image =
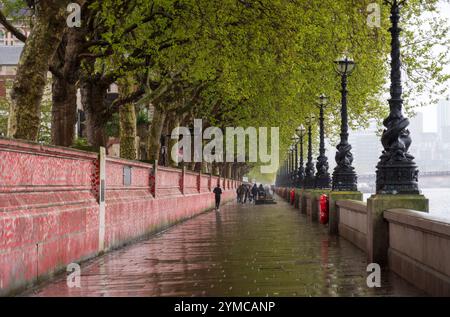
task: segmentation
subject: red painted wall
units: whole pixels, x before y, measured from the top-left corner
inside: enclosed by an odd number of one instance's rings
[[[150,233],[156,232],[168,226],[212,208],[214,204],[214,196],[211,192],[218,178],[179,170],[160,167],[156,170],[155,193],[151,190],[154,173],[152,165],[108,157],[106,161],[105,220],[104,250],[99,250],[99,162],[97,154],[56,147],[44,146],[0,138],[0,295],[5,295],[22,288],[42,278],[65,268],[69,263],[81,261]],[[125,166],[131,167],[131,185],[124,185],[123,170]],[[234,198],[234,190],[230,189],[224,192],[223,201]]]

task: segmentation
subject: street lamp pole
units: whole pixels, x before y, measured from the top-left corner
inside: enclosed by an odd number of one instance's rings
[[[329,166],[328,163],[328,159],[325,153],[324,130],[324,109],[326,106],[327,97],[323,94],[319,96],[320,100],[318,107],[320,112],[319,116],[320,136],[320,140],[319,155],[317,159],[316,168],[317,169],[316,176],[316,188],[321,189],[326,189],[331,188],[331,182],[330,175],[328,171]]]
[[[292,165],[291,153],[291,149],[289,146],[288,151],[288,169],[286,183],[287,181],[287,186],[290,186],[291,181]]]
[[[293,152],[294,163],[293,167],[292,178],[293,187],[298,187],[298,143],[299,137],[294,133],[293,137],[291,139],[293,142],[292,146]]]
[[[337,67],[336,68],[337,72],[341,75],[341,87],[342,85],[341,94],[341,125],[340,142],[337,146],[337,152],[335,158],[336,162],[336,166],[333,173],[332,186],[333,191],[357,191],[357,177],[352,164],[353,160],[353,156],[351,152],[352,148],[348,141],[348,123],[347,100],[347,79],[355,67],[355,62],[344,55],[342,58],[335,61]]]
[[[288,184],[289,167],[289,155],[286,159],[286,163],[285,172],[284,183],[286,187]]]
[[[289,166],[288,173],[288,177],[287,182],[288,180],[288,185],[290,186],[292,171],[292,165],[291,148],[289,145],[288,152],[288,158]]]
[[[291,173],[291,187],[295,187],[295,181],[296,173],[295,164],[296,166],[295,159],[295,152],[294,145],[291,145],[291,161],[292,159],[291,168],[292,168]]]
[[[298,187],[300,188],[304,186],[305,174],[304,164],[303,147],[303,143],[305,131],[305,129],[303,125],[302,125],[298,127],[296,131],[298,136],[299,136],[300,150],[300,161],[298,171],[298,178],[297,176],[298,182]]]
[[[308,129],[308,154],[306,166],[305,175],[304,188],[307,189],[314,189],[315,185],[314,168],[314,164],[312,158],[312,123],[313,117],[311,116],[310,115],[307,121]]]
[[[386,128],[383,132],[381,141],[384,149],[377,167],[376,190],[377,194],[419,194],[418,181],[418,169],[413,156],[408,153],[409,148],[411,144],[410,132],[407,128],[409,124],[409,120],[403,116],[402,107],[403,103],[402,94],[401,71],[400,42],[399,37],[401,30],[399,26],[400,14],[400,8],[406,1],[392,0],[387,2],[391,7],[391,14],[390,18],[392,26],[389,30],[391,34],[391,78],[390,94],[391,98],[389,99],[390,113],[383,123]]]

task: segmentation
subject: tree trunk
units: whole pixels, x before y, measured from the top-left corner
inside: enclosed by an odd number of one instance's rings
[[[150,129],[148,141],[148,159],[151,163],[158,159],[161,147],[160,141],[161,137],[162,130],[165,122],[166,112],[159,107],[155,106],[154,110],[154,114]]]
[[[91,78],[87,79],[83,75],[80,87],[81,91],[81,98],[86,117],[86,128],[88,143],[96,150],[98,150],[100,146],[106,146],[107,142],[105,112],[107,107],[106,104],[106,96],[109,83],[104,82],[99,78]]]
[[[134,160],[137,158],[136,137],[137,133],[135,108],[133,104],[129,103],[121,106],[119,110],[120,122],[120,157],[127,159]],[[132,83],[127,79],[125,79],[120,82],[119,87],[120,91],[119,92],[124,98],[132,92]]]
[[[77,113],[76,94],[77,90],[75,85],[71,85],[63,78],[59,78],[55,77],[52,86],[52,119],[51,128],[52,142],[54,145],[67,146],[71,146],[73,143],[75,131],[75,126],[77,118]]]
[[[229,179],[233,178],[232,177],[232,166],[231,164],[233,163],[226,163],[226,177]]]
[[[170,158],[170,152],[168,152],[169,146],[168,147],[169,139],[168,134],[170,119],[169,120],[168,115],[166,112],[166,114],[160,139],[161,140],[160,145],[160,152],[159,161],[160,165],[165,166],[169,166]],[[164,147],[164,152],[162,148],[162,147]]]
[[[179,127],[180,123],[180,117],[177,113],[171,112],[171,117],[167,120],[169,124],[168,132],[171,136],[173,130],[178,127]],[[169,136],[168,148],[169,154],[169,158],[170,166],[174,167],[178,166],[177,162],[174,161],[171,155],[172,148],[173,148],[178,140],[170,138]]]
[[[120,119],[120,157],[128,159],[135,160],[137,151],[136,146],[136,119],[135,108],[133,104],[127,104],[121,106],[119,111]]]
[[[80,62],[79,55],[82,49],[83,43],[83,32],[77,28],[69,28],[65,33],[52,65],[55,70],[52,91],[52,143],[56,145],[65,146],[69,146],[73,144],[75,132],[75,126],[77,119],[77,90],[76,83],[79,77]]]
[[[36,141],[38,137],[40,118],[40,107],[45,86],[50,62],[60,42],[65,25],[65,11],[68,1],[45,1],[43,0],[36,3],[36,15],[33,27],[23,49],[19,62],[11,93],[11,97],[12,101],[10,111],[8,134],[11,137]]]

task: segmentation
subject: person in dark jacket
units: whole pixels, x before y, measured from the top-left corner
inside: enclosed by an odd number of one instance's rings
[[[242,184],[238,187],[237,192],[237,202],[239,203],[243,203],[244,187],[244,185]]]
[[[267,196],[266,195],[265,189],[264,188],[262,184],[261,183],[258,189],[258,196],[263,197]]]
[[[218,185],[214,188],[213,192],[215,195],[215,202],[216,210],[219,211],[221,210],[219,208],[220,206],[221,197],[222,193],[222,189],[220,188],[220,184],[216,184]]]
[[[251,190],[251,191],[253,198],[253,199],[256,204],[257,195],[258,193],[258,189],[256,183],[255,183]]]
[[[243,203],[245,204],[249,198],[250,192],[249,187],[246,185],[244,185],[244,199]]]

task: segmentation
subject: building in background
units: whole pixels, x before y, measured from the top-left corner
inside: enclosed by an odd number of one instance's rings
[[[8,92],[9,87],[8,82],[12,82],[15,77],[16,73],[17,66],[23,46],[5,46],[0,44],[0,97],[6,97]]]
[[[443,144],[439,126],[444,126],[448,124],[450,127],[450,117],[446,118],[445,117],[443,112],[438,110],[438,132],[424,132],[424,118],[423,113],[417,113],[416,116],[410,119],[410,124],[408,128],[411,134],[412,142],[410,149],[410,153],[415,157],[415,161],[419,168],[419,172],[427,172],[448,171],[450,167],[446,159],[448,156],[444,154],[446,145]]]
[[[450,143],[450,101],[448,100],[442,100],[438,102],[437,109],[437,125],[438,123],[437,129],[440,139],[443,143]]]
[[[17,65],[21,54],[23,49],[24,43],[17,39],[10,31],[6,30],[4,26],[0,24],[0,97],[6,97],[8,88],[7,82],[13,80],[16,74]],[[29,36],[30,28],[23,23],[19,21],[15,22],[9,19],[9,22],[24,35]],[[24,16],[26,15],[26,11],[21,11],[20,14]]]
[[[382,151],[382,147],[379,134],[377,136],[377,125],[376,120],[370,120],[369,127],[365,129],[353,130],[349,132],[349,142],[352,147],[352,151],[354,159],[353,165],[358,175],[374,174]]]
[[[24,43],[16,38],[12,33],[5,29],[3,25],[0,24],[0,46],[22,46],[25,44]],[[14,27],[17,29],[23,34],[27,37],[28,36],[30,31],[28,27],[21,23],[16,24],[15,22]]]

